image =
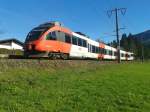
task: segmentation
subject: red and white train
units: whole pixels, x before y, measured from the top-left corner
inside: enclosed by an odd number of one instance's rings
[[[73,32],[67,28],[62,27],[60,23],[58,22],[47,22],[49,23],[42,24],[35,28],[31,30],[26,39],[24,49],[24,55],[27,57],[44,57],[55,58],[59,57],[63,59],[73,58],[92,59],[97,59],[112,60],[116,60],[117,58],[117,49],[109,46],[102,43],[97,42],[80,33],[77,33]],[[120,52],[121,60],[133,60],[134,58],[133,54],[132,52],[128,52],[121,50]]]

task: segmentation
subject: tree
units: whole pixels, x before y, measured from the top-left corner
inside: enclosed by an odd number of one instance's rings
[[[125,34],[123,34],[121,39],[120,42],[120,46],[126,50],[128,50],[128,45],[129,47],[127,35]]]
[[[144,58],[149,59],[150,59],[150,44],[146,44],[145,46],[144,44]]]
[[[127,51],[132,52],[135,54],[136,58],[141,58],[142,56],[142,48],[144,48],[144,58],[150,58],[150,44],[148,41],[147,43],[149,44],[143,43],[142,42],[139,38],[138,38],[130,33],[127,37],[127,34],[123,34],[121,40],[120,39],[120,44],[121,48],[122,48]],[[117,43],[115,40],[110,43],[108,44],[111,46],[116,48],[117,47]]]
[[[136,54],[137,53],[136,46],[134,38],[134,36],[130,33],[128,37],[128,50]]]
[[[134,38],[135,40],[136,48],[137,52],[136,53],[137,57],[141,57],[142,55],[142,42],[140,41],[136,38]]]

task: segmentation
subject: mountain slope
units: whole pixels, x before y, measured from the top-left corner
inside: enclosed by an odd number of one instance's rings
[[[148,30],[146,31],[135,35],[133,36],[137,38],[145,44],[150,44],[150,30]]]

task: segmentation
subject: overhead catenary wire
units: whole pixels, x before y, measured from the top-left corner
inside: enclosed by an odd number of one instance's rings
[[[90,2],[91,10],[92,10],[97,13],[97,16],[101,17],[101,21],[102,21],[106,24],[108,25],[105,25],[109,27],[107,28],[113,28],[113,23],[112,25],[113,21],[113,18],[109,19],[107,20],[109,21],[105,20],[108,18],[103,18],[107,15],[104,14],[108,11],[101,8],[97,8],[97,6],[93,3],[96,3],[91,0],[88,0],[89,4]],[[109,36],[109,38],[114,36],[109,35],[105,35],[107,34],[104,32],[101,33],[103,36],[104,37],[108,36],[107,37]],[[108,31],[108,29],[106,32],[110,32],[112,31]],[[106,8],[105,9],[109,8],[109,6]]]

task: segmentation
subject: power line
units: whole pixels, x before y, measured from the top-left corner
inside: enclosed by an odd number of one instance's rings
[[[120,50],[120,44],[119,33],[120,27],[119,29],[119,24],[118,15],[120,11],[122,15],[125,15],[127,9],[125,8],[115,8],[115,9],[107,11],[108,18],[109,17],[111,17],[113,13],[114,15],[115,13],[115,17],[116,21],[115,20],[116,24],[116,30],[117,44],[118,58],[118,63],[121,63]]]
[[[87,1],[91,4],[88,6],[90,6],[93,13],[93,10],[96,14],[97,12],[97,14],[100,18],[102,22],[103,20],[103,23],[108,24],[105,26],[110,26],[107,28],[112,29],[113,23],[112,25],[113,21],[112,23],[113,19],[107,19],[111,21],[105,22],[106,20],[104,17],[105,13],[106,13],[108,8],[113,8],[111,7],[108,6],[108,7],[104,9],[100,8],[101,9],[97,8],[97,7],[95,3],[96,2],[91,1],[93,0],[89,0]],[[101,38],[107,35],[105,33],[104,35],[102,34],[100,35],[103,35]],[[113,37],[110,35],[109,35],[109,36]],[[109,5],[109,4],[108,3],[108,5]],[[106,9],[106,10],[105,11],[105,9]]]

